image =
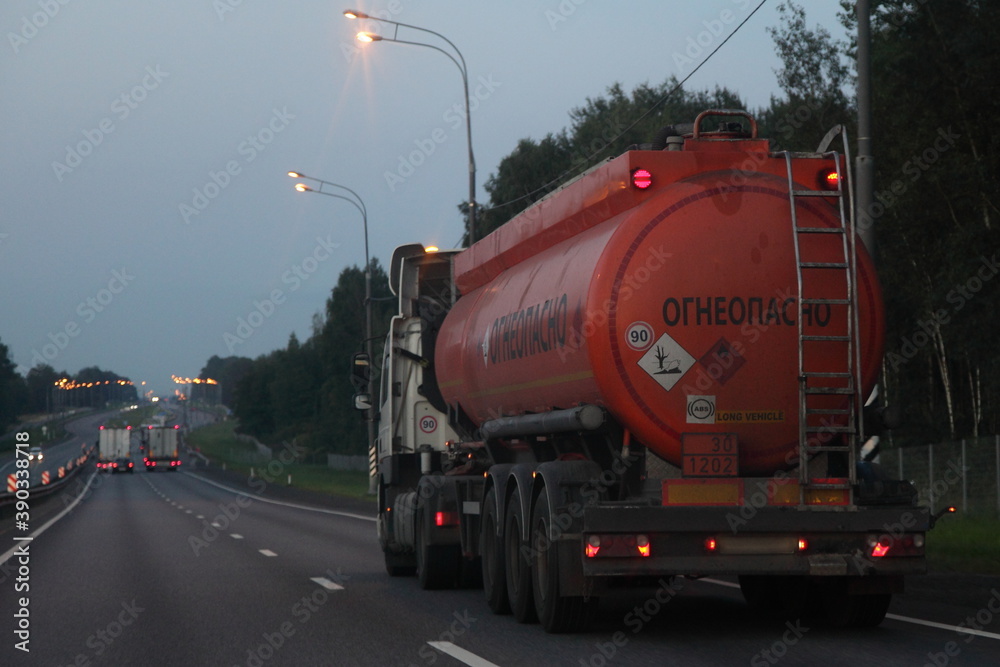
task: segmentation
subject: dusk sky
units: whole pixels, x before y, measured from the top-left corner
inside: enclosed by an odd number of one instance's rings
[[[619,81],[625,90],[686,75],[757,6],[758,0],[707,0],[699,2],[564,0],[330,2],[326,0],[177,0],[167,3],[53,0],[6,0],[0,8],[4,39],[0,51],[0,278],[0,337],[22,374],[41,362],[71,373],[94,364],[146,384],[160,395],[173,394],[172,374],[194,377],[212,355],[255,357],[285,346],[292,331],[305,341],[343,267],[365,264],[361,214],[345,201],[295,192],[289,169],[345,185],[360,193],[368,209],[371,252],[385,267],[395,246],[413,241],[455,248],[463,231],[457,205],[468,198],[467,153],[461,80],[457,66],[433,49],[382,42],[362,46],[353,36],[361,29],[392,36],[391,25],[345,19],[342,12],[350,7],[439,32],[456,44],[468,64],[478,201],[489,199],[482,186],[521,137],[541,138],[570,124],[568,112]],[[685,85],[689,91],[727,87],[740,95],[751,110],[766,106],[778,92],[774,71],[779,65],[767,27],[778,25],[778,0],[771,0]],[[804,2],[808,22],[845,39],[836,1]],[[397,38],[449,48],[431,35],[401,28]]]

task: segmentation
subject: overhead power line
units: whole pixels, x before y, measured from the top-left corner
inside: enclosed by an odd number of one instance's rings
[[[677,91],[729,41],[757,12],[768,0],[761,0],[757,6],[741,21],[725,39],[721,42],[686,76],[647,110],[616,136],[607,142],[600,148],[588,155],[583,161],[583,165],[589,165],[593,159],[615,141],[619,139],[660,106]],[[576,168],[574,167],[563,172],[558,176],[540,187],[519,197],[497,205],[482,210],[489,211],[502,208],[526,199],[563,181],[573,173]]]

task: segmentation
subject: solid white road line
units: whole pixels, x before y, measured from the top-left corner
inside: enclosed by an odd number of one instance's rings
[[[886,618],[888,619],[952,631],[958,633],[978,636],[993,639],[1000,640],[1000,634],[969,628],[938,623],[930,621],[892,614],[886,614]]]
[[[886,614],[885,618],[901,622],[915,624],[964,634],[977,636],[1000,640],[1000,634],[976,629],[939,623],[911,617],[892,614]],[[698,580],[704,582],[732,588],[740,588],[739,584],[711,578],[702,578]]]
[[[88,480],[86,487],[81,492],[64,510],[44,524],[38,529],[31,533],[30,537],[23,542],[29,542],[37,537],[75,508],[76,506],[88,492],[91,485],[97,474],[95,471]],[[20,544],[0,555],[0,566],[14,555],[20,547]]]
[[[375,522],[376,518],[371,516],[367,516],[354,513],[315,507],[282,501],[275,500],[256,495],[215,482],[195,474],[184,472],[185,475],[224,490],[248,497],[252,500],[299,509],[353,518],[368,521]]]
[[[471,667],[499,667],[493,663],[449,642],[441,641],[429,641],[428,644],[437,650],[450,656]]]

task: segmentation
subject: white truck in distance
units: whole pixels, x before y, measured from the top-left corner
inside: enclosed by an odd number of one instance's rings
[[[99,471],[110,472],[132,472],[131,451],[131,427],[117,428],[107,428],[102,425],[99,431],[97,467]]]
[[[181,464],[179,456],[179,425],[171,426],[149,426],[143,434],[145,451],[144,462],[147,472],[153,472],[160,470],[166,470],[175,471]]]

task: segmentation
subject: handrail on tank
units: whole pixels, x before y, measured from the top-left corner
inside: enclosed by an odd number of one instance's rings
[[[698,140],[701,136],[700,126],[703,119],[710,116],[740,116],[744,117],[749,121],[751,130],[751,139],[756,139],[758,136],[758,129],[756,121],[750,113],[746,110],[726,109],[709,109],[700,113],[694,121],[693,138]]]

